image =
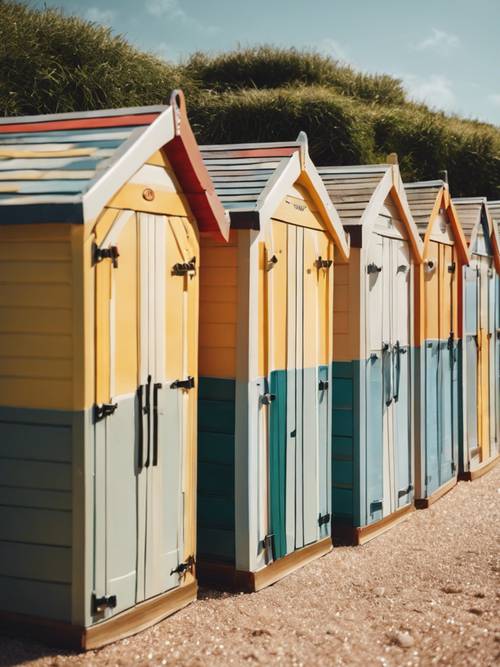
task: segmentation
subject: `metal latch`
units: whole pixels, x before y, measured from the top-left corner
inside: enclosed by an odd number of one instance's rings
[[[455,273],[456,268],[456,264],[457,263],[453,262],[452,263],[448,265],[448,272],[451,273]]]
[[[195,565],[195,560],[194,555],[190,555],[187,560],[181,563],[175,568],[171,570],[170,575],[177,574],[180,576],[182,576],[188,571],[192,572]]]
[[[318,387],[320,391],[322,391],[327,390],[329,386],[329,382],[325,380],[320,380],[318,384]]]
[[[398,493],[398,498],[404,497],[405,496],[410,493],[413,489],[413,485],[410,484],[407,488],[399,490]]]
[[[189,390],[195,387],[195,380],[193,376],[188,376],[186,379],[182,380],[177,380],[173,382],[170,386],[171,389],[177,389],[177,388]]]
[[[117,407],[117,403],[106,403],[94,406],[94,421],[99,421],[111,415],[116,411]]]
[[[118,246],[111,246],[107,248],[101,248],[94,244],[94,263],[98,263],[105,259],[111,259],[113,268],[118,268],[118,259],[119,255]]]
[[[91,604],[92,610],[92,614],[95,615],[103,612],[107,609],[111,609],[116,608],[117,604],[117,599],[116,595],[98,597],[94,594],[92,594],[92,599]]]
[[[261,403],[264,405],[268,405],[276,399],[276,395],[271,393],[266,393],[261,396]]]
[[[177,263],[173,266],[172,271],[172,275],[181,276],[187,275],[188,273],[196,271],[196,257],[193,257],[189,262]]]
[[[274,253],[269,259],[267,262],[266,267],[268,271],[272,269],[276,264],[278,261],[278,259],[276,255]]]
[[[382,266],[378,266],[373,262],[372,262],[368,264],[367,269],[368,274],[379,273],[382,271]]]
[[[333,260],[329,259],[323,259],[320,255],[315,262],[317,268],[319,269],[321,268],[326,269],[330,268],[333,263]]]
[[[321,526],[330,522],[331,517],[330,513],[327,513],[323,515],[320,514],[318,520],[318,525]]]
[[[262,541],[261,545],[264,550],[266,563],[276,560],[275,553],[275,535],[271,533],[266,535]]]
[[[454,346],[454,332],[450,332],[447,343],[447,349],[449,350],[453,350]]]

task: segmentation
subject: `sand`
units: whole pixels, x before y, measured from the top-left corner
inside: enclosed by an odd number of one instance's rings
[[[428,510],[415,512],[403,523],[362,547],[341,547],[271,587],[255,594],[223,594],[203,589],[197,602],[149,630],[100,650],[82,654],[64,652],[33,643],[0,637],[0,665],[69,665],[150,665],[201,666],[278,664],[289,665],[421,665],[486,666],[500,663],[500,465],[486,476],[472,483],[461,483]]]

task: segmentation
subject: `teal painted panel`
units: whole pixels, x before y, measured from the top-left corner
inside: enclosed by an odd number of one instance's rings
[[[72,528],[71,513],[69,512],[31,508],[13,507],[0,507],[0,541],[10,541],[61,546],[71,546]]]
[[[270,531],[274,536],[275,557],[280,558],[286,555],[286,457],[287,390],[286,371],[274,371],[270,373],[269,392],[277,397],[270,404],[269,415],[269,509]]]
[[[438,409],[439,404],[438,399],[439,379],[438,381],[439,359],[439,343],[435,341],[425,341],[425,443],[426,463],[425,484],[426,496],[430,495],[439,488],[439,465],[438,460],[439,454]]]
[[[353,439],[345,437],[339,437],[335,436],[333,439],[333,456],[335,460],[347,460],[351,461],[353,458]]]
[[[348,522],[352,524],[353,520],[353,490],[349,488],[345,488],[333,487],[333,494],[334,521],[337,520],[348,520]]]
[[[16,506],[29,508],[32,507],[40,509],[49,509],[71,511],[72,507],[72,496],[71,492],[63,491],[43,490],[27,488],[21,488],[9,486],[0,486],[0,505]]]
[[[384,384],[383,379],[383,365],[381,357],[377,356],[366,361],[366,458],[366,506],[361,508],[361,517],[366,516],[366,523],[371,523],[382,518],[382,509],[380,504],[383,498],[383,416],[384,412],[383,393]]]
[[[334,436],[348,437],[352,437],[353,433],[353,412],[349,410],[339,410],[333,409],[333,415],[332,419],[333,433]]]
[[[44,582],[28,579],[11,578],[0,576],[0,609],[7,612],[27,614],[55,620],[71,622],[71,586],[67,584],[61,584],[49,582]]]
[[[235,426],[235,409],[234,402],[214,400],[205,400],[198,401],[198,428],[199,432],[212,432],[219,433],[234,434]]]
[[[199,467],[201,474],[198,480],[198,493],[203,496],[210,495],[219,496],[230,499],[234,502],[234,466],[211,463],[205,463]]]
[[[5,486],[13,486],[37,489],[41,489],[67,491],[71,491],[71,465],[64,463],[47,462],[25,460],[5,459],[0,459],[0,485]]]
[[[324,516],[331,513],[331,477],[330,473],[332,462],[331,455],[332,457],[331,445],[332,441],[331,430],[331,403],[330,398],[332,391],[332,385],[331,372],[329,366],[320,366],[318,369],[318,376],[320,381],[328,383],[328,389],[318,390],[318,398],[319,402],[318,407],[318,457],[319,455],[318,466],[319,505],[319,515]],[[331,533],[331,522],[320,525],[320,538],[324,538]]]
[[[233,502],[224,497],[204,495],[198,495],[198,521],[201,526],[206,527],[221,529],[234,532],[235,520],[235,507]]]
[[[340,459],[335,458],[333,468],[333,483],[334,487],[341,486],[352,486],[353,478],[353,465],[352,461],[338,460]]]
[[[347,378],[352,379],[353,375],[353,362],[347,362],[333,361],[333,379],[334,381],[340,378]]]
[[[235,449],[234,435],[217,433],[200,432],[198,436],[198,460],[199,464],[206,463],[217,463],[232,466],[234,467]]]
[[[236,384],[235,380],[218,378],[200,377],[198,387],[198,400],[213,400],[234,402],[235,398]]]
[[[396,483],[396,502],[399,507],[403,506],[412,501],[413,493],[413,486],[411,452],[411,418],[410,395],[410,349],[405,346],[395,360],[395,387],[394,391],[395,423],[394,441],[395,447],[395,466],[397,478]]]
[[[0,458],[12,458],[62,462],[71,463],[72,438],[72,431],[70,427],[50,425],[4,422],[0,422]]]
[[[42,581],[65,583],[71,584],[71,570],[72,566],[71,549],[67,547],[60,547],[11,542],[0,542],[0,577],[4,576],[22,578],[30,578]]]
[[[453,415],[452,392],[452,378],[454,363],[454,349],[449,349],[447,341],[439,343],[439,379],[440,397],[439,420],[440,462],[439,477],[440,486],[450,480],[453,474]]]
[[[198,526],[197,540],[198,544],[198,556],[204,557],[208,559],[212,558],[218,561],[225,561],[231,563],[235,563],[235,536],[234,531],[224,530],[213,528],[207,528]]]
[[[339,410],[353,410],[353,382],[351,378],[334,378],[333,383],[333,408]]]

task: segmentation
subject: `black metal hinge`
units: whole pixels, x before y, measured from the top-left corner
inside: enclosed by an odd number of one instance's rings
[[[407,488],[399,490],[398,493],[398,498],[404,497],[405,496],[410,493],[413,489],[413,485],[410,484]]]
[[[448,265],[448,272],[451,273],[455,273],[456,268],[456,264],[457,263],[453,262],[452,263]]]
[[[188,571],[192,572],[194,568],[195,564],[195,559],[193,555],[190,555],[187,560],[181,563],[175,568],[171,570],[170,575],[174,574],[178,574],[182,576]]]
[[[332,514],[328,513],[323,515],[320,514],[318,520],[318,525],[321,526],[330,522],[331,516],[331,515]]]
[[[267,270],[269,271],[278,263],[278,259],[276,255],[274,253],[268,260],[266,266]]]
[[[117,407],[117,403],[105,403],[103,404],[94,406],[94,421],[100,421],[106,417],[110,416],[116,411]]]
[[[379,273],[382,271],[382,266],[378,266],[373,262],[368,264],[367,269],[368,274]]]
[[[271,393],[264,393],[260,398],[261,403],[264,405],[268,405],[276,399],[276,395]]]
[[[189,390],[195,387],[195,380],[193,376],[189,376],[183,380],[175,380],[170,386],[171,389],[177,389],[177,388]]]
[[[118,246],[111,246],[108,248],[101,248],[94,244],[94,263],[98,263],[105,259],[111,259],[113,268],[118,268],[118,261],[119,253]]]
[[[320,380],[318,384],[318,387],[320,391],[323,391],[328,389],[329,387],[329,382],[326,380]]]
[[[179,276],[184,276],[191,272],[196,272],[196,257],[193,257],[189,262],[177,263],[173,266],[172,271],[172,275]]]
[[[320,255],[315,262],[317,268],[319,269],[321,268],[326,269],[330,268],[333,263],[333,260],[329,259],[323,259]]]
[[[116,595],[97,597],[94,592],[91,600],[92,614],[95,615],[103,612],[107,609],[111,609],[116,608],[117,604],[117,599]]]
[[[265,536],[261,543],[261,545],[265,553],[265,557],[266,563],[276,560],[275,551],[275,534],[271,533]]]

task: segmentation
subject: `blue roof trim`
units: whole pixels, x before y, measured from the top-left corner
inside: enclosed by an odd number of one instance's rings
[[[47,203],[49,204],[18,204],[0,207],[0,225],[25,224],[43,224],[52,223],[83,224],[83,210],[81,202],[77,203],[57,204]]]

